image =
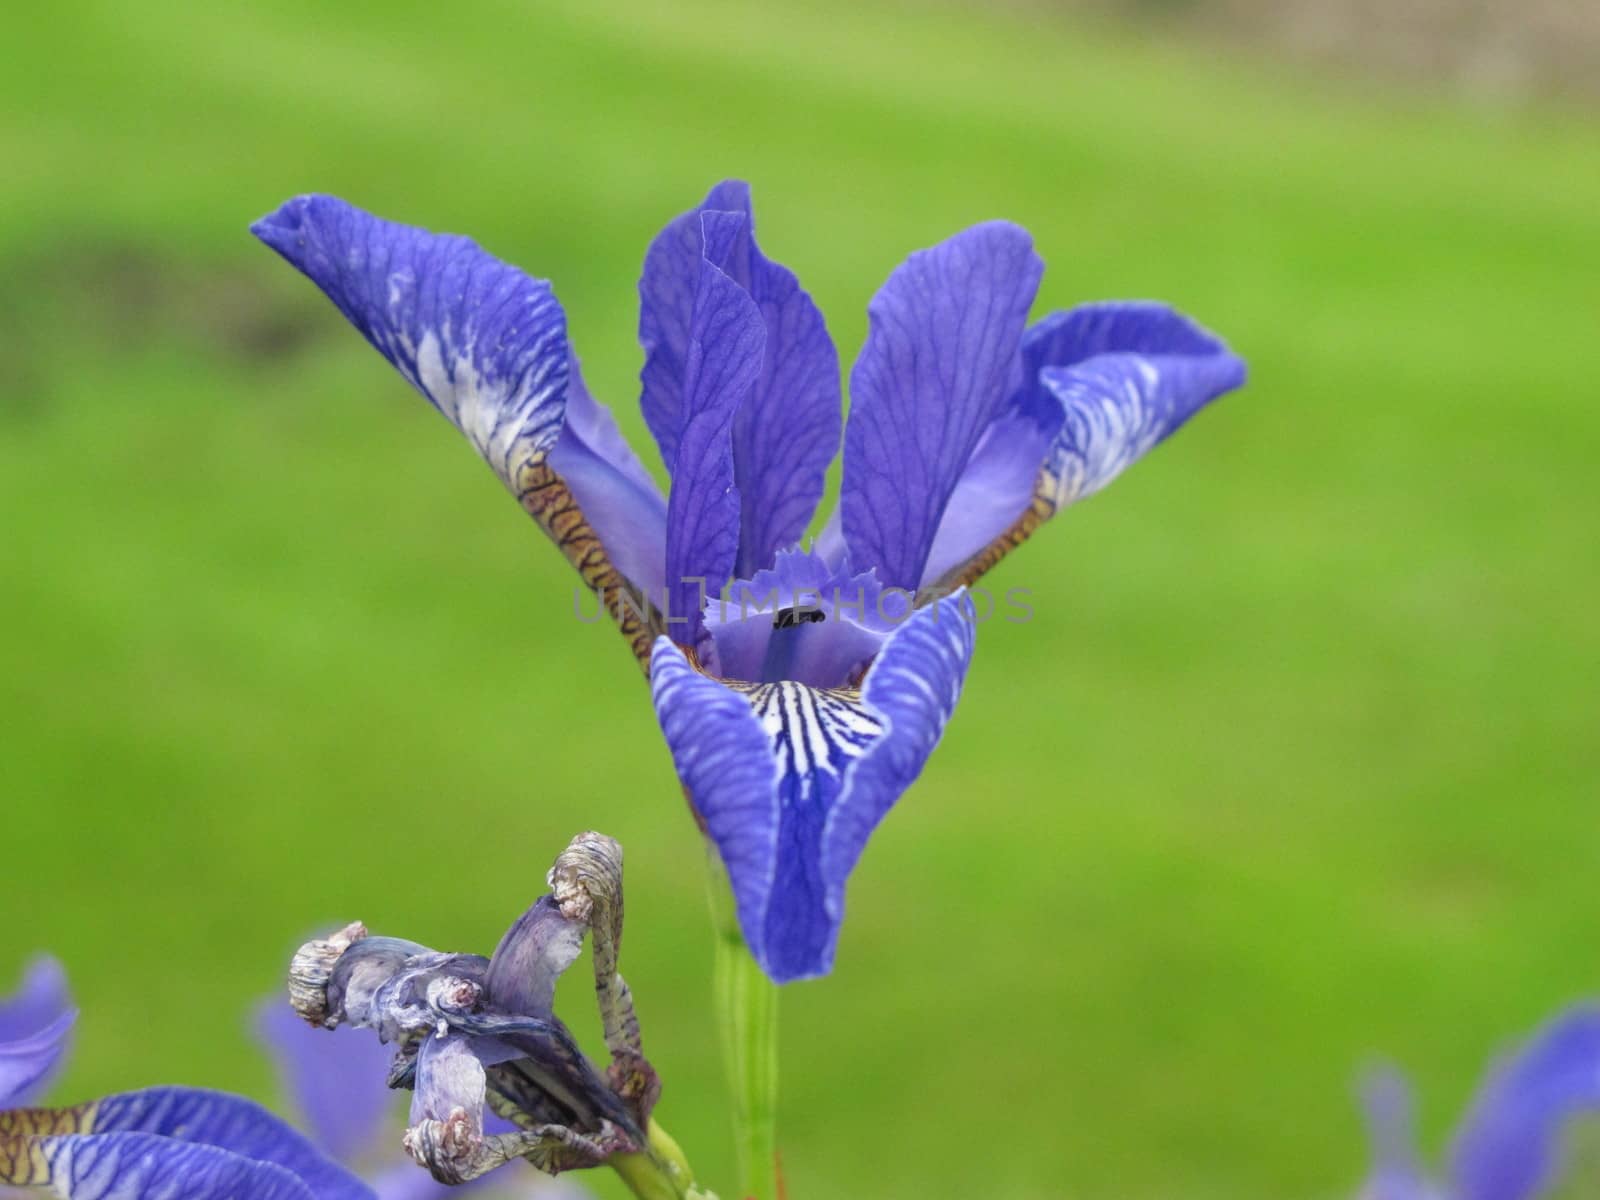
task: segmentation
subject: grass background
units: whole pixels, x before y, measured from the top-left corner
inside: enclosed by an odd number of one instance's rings
[[[814,291],[847,358],[860,346],[866,299],[903,255],[975,220],[1004,215],[1030,226],[1049,265],[1039,311],[1093,297],[1161,296],[1225,332],[1253,365],[1252,384],[1005,563],[992,582],[1034,591],[1035,621],[986,626],[960,713],[922,780],[881,830],[854,881],[836,975],[784,993],[783,1146],[794,1197],[1275,1198],[1349,1193],[1365,1161],[1350,1081],[1371,1053],[1396,1055],[1420,1080],[1428,1141],[1440,1142],[1492,1049],[1599,982],[1596,825],[1600,410],[1600,138],[1581,112],[1499,111],[1056,23],[1037,12],[887,5],[286,3],[33,6],[9,18],[0,106],[0,782],[6,829],[0,981],[37,948],[65,958],[85,1013],[62,1098],[169,1079],[273,1095],[269,1068],[243,1034],[246,1012],[308,928],[350,918],[443,947],[484,950],[539,890],[550,856],[580,827],[604,828],[629,847],[628,971],[667,1090],[660,1113],[709,1183],[732,1195],[699,849],[633,662],[610,629],[573,622],[569,571],[455,436],[244,227],[291,193],[330,190],[392,217],[472,233],[496,253],[556,281],[591,383],[638,440],[634,278],[650,234],[725,174],[753,181],[763,244]],[[564,990],[564,1008],[591,1038],[582,978]]]

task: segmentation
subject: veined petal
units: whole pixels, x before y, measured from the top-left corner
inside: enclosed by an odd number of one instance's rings
[[[1450,1158],[1450,1177],[1456,1200],[1531,1200],[1555,1181],[1560,1162],[1560,1136],[1564,1125],[1579,1114],[1600,1110],[1600,1007],[1575,1008],[1537,1032],[1530,1041],[1491,1073],[1454,1141]]]
[[[565,317],[548,283],[534,279],[484,252],[472,240],[384,221],[331,196],[303,196],[253,225],[252,231],[322,289],[358,330],[469,440],[507,486],[518,492],[524,470],[545,458],[562,430],[568,370]]]
[[[641,282],[641,338],[647,350],[642,406],[670,469],[676,462],[677,442],[685,419],[682,400],[690,318],[697,287],[702,245],[700,219],[704,213],[720,211],[744,215],[746,221],[719,266],[751,296],[760,312],[766,335],[761,373],[751,393],[736,415],[733,438],[736,483],[742,499],[741,542],[735,572],[746,577],[769,564],[775,553],[798,542],[822,494],[825,472],[839,446],[841,398],[837,355],[821,313],[790,270],[763,255],[755,240],[749,186],[741,181],[726,181],[714,187],[701,206],[673,220],[651,244]]]
[[[875,568],[883,585],[916,589],[951,496],[981,438],[1008,398],[1015,381],[1019,342],[1043,270],[1027,232],[1010,223],[992,222],[969,229],[932,248],[914,254],[894,272],[869,305],[869,335],[851,374],[851,408],[845,431],[841,515],[844,539],[857,569]]]
[[[298,1017],[277,995],[260,1003],[255,1024],[257,1035],[270,1053],[283,1086],[293,1102],[306,1132],[325,1153],[340,1161],[351,1162],[381,1141],[385,1118],[395,1111],[394,1094],[385,1084],[392,1054],[374,1037],[349,1027],[330,1031],[315,1028]]]
[[[1038,379],[1062,404],[1066,418],[1046,463],[1041,487],[1057,509],[1095,493],[1178,428],[1211,400],[1244,384],[1246,367],[1221,341],[1170,310],[1154,305],[1120,307],[1144,313],[1141,320],[1124,311],[1111,314],[1100,328],[1116,330],[1128,325],[1145,330],[1144,348],[1100,352],[1071,366],[1043,368]]]
[[[657,712],[680,778],[728,870],[745,939],[764,970],[779,983],[828,973],[843,916],[845,884],[871,832],[919,773],[954,708],[973,647],[974,613],[964,594],[920,608],[890,637],[859,690],[813,688],[797,682],[724,684],[699,673],[673,646],[658,641],[652,665],[652,688]]]
[[[0,1003],[0,1108],[26,1103],[44,1089],[65,1051],[76,1015],[70,1004],[64,972],[57,960],[41,956],[29,963],[18,991]]]
[[[1210,401],[1243,383],[1246,368],[1222,341],[1170,307],[1155,302],[1105,302],[1054,313],[1032,326],[1023,337],[1021,383],[967,466],[940,529],[923,581],[949,587],[972,583],[1061,508],[1100,489]]]
[[[484,252],[472,240],[385,221],[328,195],[296,198],[251,227],[255,234],[314,282],[378,351],[463,434],[604,601],[639,657],[647,653],[658,623],[653,613],[624,598],[653,581],[626,577],[561,474],[549,460],[563,437],[568,399],[569,357],[564,314],[550,287]],[[609,480],[639,483],[604,447],[599,417],[580,404],[578,416],[592,416],[589,430],[573,434],[562,457],[593,501]],[[624,519],[631,501],[648,509],[648,497],[613,496],[603,518],[620,558],[642,574],[656,557],[645,546],[651,530],[631,529]]]
[[[18,1109],[0,1114],[0,1182],[46,1184],[72,1197],[164,1197],[300,1196],[273,1172],[279,1170],[298,1182],[317,1200],[371,1200],[372,1192],[359,1179],[319,1153],[305,1137],[260,1106],[241,1097],[201,1089],[160,1087],[116,1095],[69,1109]],[[279,1190],[258,1193],[248,1188],[217,1191],[174,1191],[189,1162],[199,1171],[216,1171],[218,1179],[261,1182]],[[234,1163],[214,1155],[192,1153],[205,1147],[227,1152]],[[62,1186],[82,1187],[91,1176],[95,1190],[63,1192]],[[21,1162],[14,1161],[7,1152],[21,1152]],[[274,1168],[253,1174],[249,1166]]]
[[[705,248],[691,321],[684,371],[684,421],[676,452],[667,516],[667,623],[674,641],[693,646],[699,639],[705,595],[718,593],[733,571],[739,547],[740,499],[735,483],[732,442],[733,418],[760,374],[765,334],[759,311],[744,290],[720,269],[745,221],[741,215],[708,211],[702,218]]]
[[[139,1133],[92,1135],[70,1134],[15,1138],[0,1132],[0,1184],[45,1188],[65,1200],[244,1200],[321,1200],[321,1196],[289,1170],[216,1147]]]

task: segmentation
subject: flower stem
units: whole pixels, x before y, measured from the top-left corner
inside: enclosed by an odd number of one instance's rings
[[[645,1152],[612,1155],[609,1164],[639,1200],[717,1200],[713,1194],[701,1188],[695,1181],[693,1172],[679,1144],[652,1118],[648,1129],[649,1145]]]
[[[731,1097],[739,1164],[740,1196],[750,1200],[782,1200],[783,1188],[778,1166],[776,1132],[778,1077],[778,990],[753,959],[740,932],[727,877],[714,848],[710,848],[710,892],[715,937],[714,976],[715,1005]]]

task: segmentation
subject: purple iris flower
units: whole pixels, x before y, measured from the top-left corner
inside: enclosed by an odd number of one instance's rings
[[[201,1089],[163,1086],[114,1095],[66,1108],[24,1108],[60,1060],[76,1013],[70,1008],[60,967],[46,960],[31,968],[18,995],[0,1003],[0,1186],[47,1188],[66,1200],[263,1200],[376,1200],[373,1191],[276,1116],[244,1098]]]
[[[1406,1080],[1392,1069],[1377,1073],[1367,1083],[1364,1098],[1374,1145],[1374,1165],[1360,1195],[1362,1200],[1535,1200],[1560,1181],[1562,1128],[1576,1116],[1600,1112],[1600,1005],[1574,1008],[1542,1027],[1527,1042],[1494,1066],[1454,1137],[1443,1179],[1430,1178],[1415,1147],[1412,1098]]]
[[[666,497],[583,383],[552,288],[493,258],[469,240],[382,221],[330,196],[298,197],[252,227],[255,234],[308,276],[407,380],[460,429],[601,598],[649,675],[659,720],[691,806],[726,863],[745,940],[767,973],[779,982],[827,973],[834,957],[847,879],[874,829],[921,770],[952,714],[974,646],[973,605],[962,589],[1061,508],[1097,491],[1211,400],[1244,382],[1244,364],[1217,338],[1162,304],[1095,303],[1027,322],[1043,268],[1026,231],[1005,221],[980,224],[906,260],[869,304],[870,332],[852,371],[850,419],[842,422],[838,358],[819,311],[791,272],[757,247],[746,184],[724,182],[650,244],[641,281],[642,411],[672,482]],[[799,549],[842,436],[843,478],[839,509],[810,550]]]

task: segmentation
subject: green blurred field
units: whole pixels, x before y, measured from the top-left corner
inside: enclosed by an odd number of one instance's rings
[[[725,1200],[734,1193],[713,1027],[701,855],[634,664],[610,629],[574,623],[569,570],[462,444],[245,226],[293,192],[328,190],[395,218],[461,231],[558,284],[591,382],[638,439],[634,277],[648,236],[724,174],[753,180],[763,245],[798,271],[853,356],[869,296],[902,255],[978,219],[1005,215],[1031,227],[1050,266],[1040,309],[1106,296],[1166,297],[1227,334],[1253,364],[1252,384],[1005,564],[994,584],[1033,589],[1035,622],[986,626],[961,711],[924,778],[878,835],[858,874],[835,977],[785,992],[783,1142],[794,1197],[1260,1200],[1347,1194],[1365,1161],[1350,1081],[1372,1053],[1394,1054],[1419,1077],[1429,1141],[1439,1142],[1492,1049],[1600,981],[1599,683],[1600,124],[1574,114],[1481,112],[1398,92],[972,9],[797,4],[768,10],[707,0],[693,5],[39,5],[8,18],[0,109],[0,787],[6,808],[0,989],[34,948],[66,958],[85,1012],[63,1098],[169,1079],[271,1094],[270,1072],[243,1034],[245,1013],[307,929],[351,918],[444,947],[484,950],[540,888],[549,857],[580,827],[611,831],[630,851],[627,968],[667,1090],[660,1114]],[[564,1008],[582,1014],[589,988],[574,978]]]

